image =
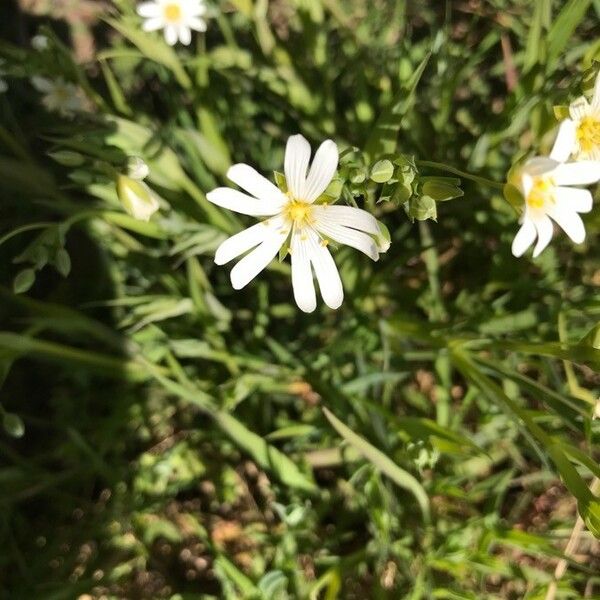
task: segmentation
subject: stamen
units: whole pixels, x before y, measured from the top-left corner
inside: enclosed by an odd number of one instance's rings
[[[537,210],[541,210],[548,204],[554,204],[554,189],[556,184],[551,177],[535,177],[532,187],[527,197],[527,205],[531,208]]]
[[[593,116],[585,116],[580,122],[576,134],[577,139],[581,152],[586,153],[590,153],[596,148],[600,147],[600,120]]]

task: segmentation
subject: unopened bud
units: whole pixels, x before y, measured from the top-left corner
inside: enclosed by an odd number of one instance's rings
[[[139,157],[131,157],[128,161],[127,166],[128,172],[128,176],[133,179],[141,181],[146,178],[149,174],[149,168],[147,164]]]
[[[150,188],[144,182],[136,180],[124,175],[119,175],[117,179],[117,190],[118,196],[126,212],[136,219],[143,221],[149,221],[150,217],[159,209],[159,204],[158,200]]]

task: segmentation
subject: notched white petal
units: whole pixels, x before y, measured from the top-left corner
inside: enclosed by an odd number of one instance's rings
[[[310,159],[311,149],[309,143],[302,135],[298,134],[289,137],[286,146],[284,164],[284,169],[288,190],[296,199],[305,200],[305,188],[308,166]]]
[[[513,241],[511,249],[513,255],[518,258],[522,256],[525,252],[535,241],[537,234],[536,229],[533,223],[529,218],[525,217],[523,222]]]
[[[339,156],[337,145],[331,140],[326,140],[320,146],[314,156],[310,170],[306,179],[306,186],[304,192],[304,199],[308,202],[314,202],[325,190],[331,181],[337,169]]]
[[[246,164],[240,163],[232,166],[227,172],[227,177],[237,185],[253,196],[281,207],[286,200],[285,195],[270,181],[252,167]]]
[[[558,186],[581,185],[588,185],[600,181],[600,162],[596,161],[587,161],[582,161],[559,164],[553,171],[552,176],[555,182]]]
[[[550,158],[558,162],[565,162],[571,155],[575,149],[576,141],[576,123],[570,119],[565,119],[560,125],[558,133],[552,149],[550,153]]]
[[[268,216],[276,214],[280,208],[272,203],[257,199],[237,190],[229,188],[221,187],[213,190],[206,195],[207,199],[211,202],[217,205],[239,213],[254,216]]]
[[[548,216],[544,215],[544,216],[533,221],[537,231],[538,239],[533,252],[533,257],[536,258],[547,246],[552,239],[553,229],[552,223]]]
[[[292,282],[294,296],[297,306],[304,312],[309,313],[314,311],[316,307],[316,295],[308,249],[308,240],[302,238],[301,233],[297,233],[292,236],[291,245],[291,260]]]

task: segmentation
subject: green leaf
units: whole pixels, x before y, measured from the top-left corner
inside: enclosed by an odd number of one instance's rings
[[[430,512],[429,499],[423,487],[414,476],[400,467],[378,449],[356,434],[324,406],[323,411],[326,417],[338,434],[342,437],[376,467],[380,471],[392,479],[400,487],[407,490],[413,494],[421,509],[425,521],[429,523],[430,517]]]
[[[414,104],[416,96],[416,88],[432,54],[428,53],[415,70],[406,85],[388,108],[381,113],[365,146],[365,154],[373,159],[378,156],[395,153],[398,135],[404,117]]]
[[[591,0],[569,0],[564,6],[556,18],[555,18],[547,36],[548,44],[548,64],[551,68],[566,48],[569,41],[573,33],[577,27],[583,20],[591,4]]]
[[[233,416],[224,412],[220,411],[213,415],[216,422],[238,445],[249,453],[261,467],[273,472],[283,483],[293,488],[313,492],[317,489],[314,483],[300,471],[296,464],[276,448],[267,444],[263,438],[249,430]]]
[[[189,77],[183,68],[174,49],[167,45],[165,41],[161,37],[144,32],[138,24],[124,19],[119,20],[110,18],[105,19],[108,24],[118,31],[139,49],[141,53],[149,59],[166,67],[172,71],[175,77],[182,87],[189,89],[193,86]]]

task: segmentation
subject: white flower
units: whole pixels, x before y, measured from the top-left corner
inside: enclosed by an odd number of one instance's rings
[[[273,260],[288,239],[291,257],[292,283],[295,300],[301,311],[312,312],[316,307],[316,297],[312,271],[314,270],[324,302],[332,309],[338,308],[343,300],[343,287],[336,265],[327,247],[329,239],[358,249],[374,260],[378,260],[380,252],[386,251],[390,244],[381,241],[381,233],[376,219],[366,211],[348,206],[314,204],[331,182],[338,166],[338,148],[332,140],[324,141],[315,154],[309,170],[311,147],[302,135],[293,135],[288,140],[285,153],[284,168],[288,192],[285,193],[247,164],[236,164],[228,170],[227,177],[249,194],[225,187],[218,188],[207,194],[208,200],[219,206],[247,215],[268,218],[225,240],[216,251],[215,264],[222,265],[244,254],[231,271],[231,282],[235,289],[242,289]]]
[[[45,51],[49,46],[49,41],[48,37],[44,35],[39,34],[32,37],[31,44],[34,49],[40,52]]]
[[[552,238],[553,230],[553,219],[575,243],[582,243],[585,238],[585,228],[579,213],[591,212],[593,201],[591,193],[587,190],[568,186],[593,184],[600,180],[600,162],[587,160],[569,163],[561,162],[565,157],[565,148],[573,126],[565,121],[561,127],[550,157],[535,157],[526,162],[518,172],[515,183],[525,199],[525,205],[521,227],[513,240],[512,253],[519,258],[537,238],[533,256],[537,257],[546,247]]]
[[[61,77],[54,80],[50,80],[46,78],[35,76],[31,81],[35,88],[43,94],[42,102],[48,111],[57,112],[63,115],[71,115],[85,110],[85,100],[80,90],[76,85],[67,82]]]
[[[146,20],[143,25],[144,31],[152,31],[163,29],[166,42],[172,46],[176,44],[178,40],[185,45],[189,45],[191,41],[191,30],[206,31],[206,24],[202,16],[206,11],[204,0],[151,0],[140,4],[137,8],[137,13]]]
[[[566,160],[572,155],[575,160],[600,160],[600,71],[597,76],[591,103],[583,96],[571,103],[569,107],[570,118],[566,119],[561,123],[561,127],[566,126],[564,130],[563,149],[561,160]]]

